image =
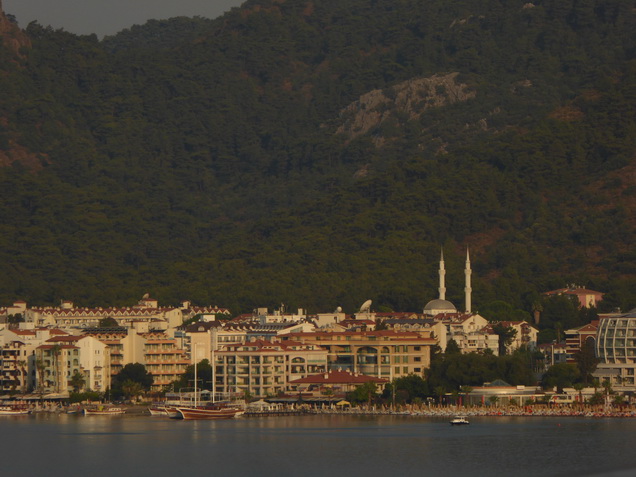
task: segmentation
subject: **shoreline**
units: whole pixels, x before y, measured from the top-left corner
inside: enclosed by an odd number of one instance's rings
[[[350,407],[343,409],[332,407],[315,407],[291,405],[291,406],[274,411],[262,411],[246,417],[272,417],[284,416],[293,414],[302,415],[321,415],[325,414],[355,416],[391,416],[451,418],[458,416],[475,417],[574,417],[597,418],[636,418],[636,406],[627,405],[618,407],[562,405],[540,405],[493,407],[489,406],[471,406],[467,407],[455,406],[430,406],[405,405],[394,408],[383,406],[370,406]],[[83,406],[76,405],[66,406],[52,405],[46,406],[28,406],[33,414],[49,413],[54,414],[71,414]],[[125,415],[146,416],[150,417],[147,404],[118,406],[126,409]]]
[[[385,416],[426,417],[452,418],[457,416],[476,417],[574,417],[597,418],[636,418],[636,408],[631,406],[619,408],[606,408],[594,406],[585,406],[581,408],[566,406],[555,406],[549,407],[545,406],[503,407],[456,407],[428,408],[424,407],[418,408],[407,408],[393,410],[384,408],[352,408],[343,410],[326,408],[313,410],[312,412],[318,414]]]

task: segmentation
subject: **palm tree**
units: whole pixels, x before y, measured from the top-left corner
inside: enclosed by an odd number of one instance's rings
[[[55,380],[55,392],[58,393],[60,392],[60,375],[59,368],[61,349],[62,349],[61,345],[57,343],[51,347],[51,354],[53,358],[54,362]]]
[[[434,390],[435,395],[438,397],[438,403],[441,404],[442,404],[442,399],[446,392],[445,388],[441,386],[437,386]]]
[[[84,375],[80,372],[76,370],[73,375],[71,379],[71,385],[73,388],[74,392],[80,392],[84,386],[86,382]]]
[[[17,363],[20,368],[20,370],[22,377],[21,381],[22,381],[21,391],[23,394],[26,392],[27,382],[27,371],[26,367],[27,365],[27,361],[23,360],[21,360]]]
[[[460,387],[460,391],[464,396],[464,406],[466,406],[466,404],[467,398],[469,393],[473,391],[473,389],[471,386],[465,385]]]
[[[37,386],[41,394],[43,392],[44,382],[44,377],[45,365],[42,359],[37,359],[36,362],[36,368],[38,376],[38,381]]]
[[[126,380],[121,387],[122,391],[127,398],[133,400],[139,396],[144,392],[143,386],[139,383],[131,380]]]
[[[582,390],[585,386],[585,384],[580,382],[576,383],[574,383],[572,387],[577,391],[579,392],[579,405],[581,406],[583,405]]]

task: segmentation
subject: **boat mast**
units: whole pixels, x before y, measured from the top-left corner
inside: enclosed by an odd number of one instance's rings
[[[198,390],[197,385],[197,360],[196,345],[195,343],[194,370],[194,404],[195,408],[198,404],[197,395]]]
[[[216,329],[212,329],[212,343],[210,355],[211,359],[211,369],[212,367],[211,374],[212,384],[211,388],[212,392],[212,402],[215,403],[216,399],[215,392],[216,394],[215,375],[215,355],[214,353],[216,345]]]

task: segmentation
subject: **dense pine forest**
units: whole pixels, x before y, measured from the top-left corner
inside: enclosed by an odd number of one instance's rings
[[[80,36],[32,22],[21,31],[7,11],[0,19],[0,305],[21,299],[33,304],[57,304],[62,297],[84,306],[131,304],[147,291],[166,304],[184,300],[229,307],[235,314],[259,306],[303,307],[317,313],[341,306],[350,313],[369,298],[377,310],[418,311],[437,294],[437,269],[441,246],[446,256],[448,299],[462,305],[465,248],[470,248],[473,269],[474,307],[483,313],[509,310],[509,316],[529,316],[544,291],[575,283],[607,293],[603,309],[636,307],[636,3],[632,0],[284,0],[250,0],[217,19],[181,18],[154,20],[110,37]]]

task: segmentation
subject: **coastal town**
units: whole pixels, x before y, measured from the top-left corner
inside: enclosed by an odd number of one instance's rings
[[[142,366],[152,378],[149,387],[128,393],[127,399],[162,401],[188,369],[204,360],[212,364],[211,381],[193,384],[221,396],[236,396],[272,409],[300,404],[339,411],[380,413],[398,409],[418,415],[447,413],[446,406],[472,406],[477,414],[531,414],[540,412],[528,406],[539,404],[555,407],[579,405],[578,413],[598,412],[599,403],[607,414],[623,413],[635,389],[636,312],[599,314],[598,319],[578,328],[565,330],[563,341],[539,344],[536,324],[525,321],[494,322],[472,310],[471,266],[468,251],[465,264],[465,300],[462,312],[446,298],[444,254],[440,257],[438,297],[427,302],[421,313],[374,312],[372,299],[364,302],[355,314],[345,314],[339,306],[332,312],[310,314],[305,310],[288,311],[283,304],[273,312],[263,307],[232,318],[228,309],[215,306],[198,307],[186,300],[178,306],[162,306],[147,294],[133,307],[84,308],[64,299],[58,307],[36,307],[20,300],[0,310],[0,386],[2,403],[59,409],[69,403],[69,397],[90,391],[106,402],[114,380],[130,365]],[[437,389],[433,397],[395,400],[396,381],[410,377],[424,380],[435,356],[456,349],[460,354],[501,356],[525,349],[541,357],[533,369],[538,377],[555,366],[574,363],[584,347],[593,349],[596,357],[592,381],[586,386],[571,386],[511,385],[500,379],[454,390]],[[581,308],[594,308],[603,298],[603,293],[573,286],[546,292],[544,296],[568,296]],[[374,396],[388,393],[389,401],[380,403],[370,397],[356,408],[347,400],[356,389],[368,388]],[[503,342],[497,326],[509,331]],[[618,404],[619,411],[609,409]]]

